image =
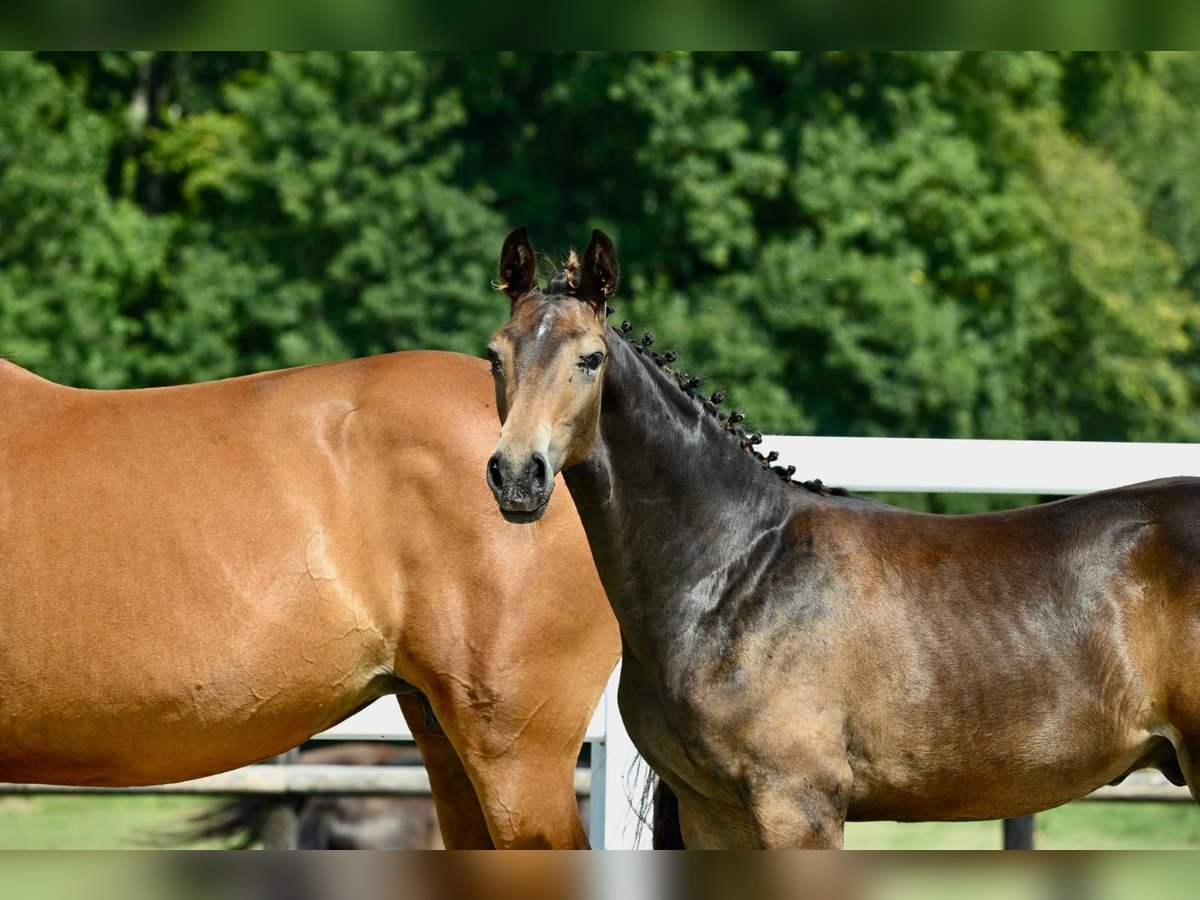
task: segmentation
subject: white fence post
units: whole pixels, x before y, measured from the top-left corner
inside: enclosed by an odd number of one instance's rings
[[[603,714],[604,738],[592,744],[592,776],[590,822],[591,843],[594,848],[613,849],[649,848],[651,844],[650,830],[638,818],[631,802],[640,800],[642,784],[636,777],[649,777],[649,767],[634,768],[639,756],[626,731],[618,709],[617,696],[621,667],[619,661],[602,696],[600,708]]]

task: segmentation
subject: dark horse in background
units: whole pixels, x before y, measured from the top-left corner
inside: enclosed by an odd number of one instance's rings
[[[586,727],[619,653],[618,635],[575,512],[565,503],[532,530],[498,521],[488,489],[477,476],[498,437],[493,387],[484,361],[447,353],[413,351],[200,384],[130,391],[86,391],[53,384],[0,359],[0,780],[117,786],[173,782],[234,768],[284,752],[382,696],[396,694],[429,770],[445,843],[450,847],[587,846],[574,789],[575,765]]]
[[[214,802],[192,817],[185,827],[161,834],[158,843],[194,843],[212,840],[239,850],[261,844],[264,849],[439,849],[443,846],[433,800],[428,797],[317,795],[299,793],[283,795],[244,795]],[[379,742],[352,742],[303,750],[296,762],[315,765],[417,766],[423,763],[417,747]]]
[[[185,827],[164,833],[158,843],[191,843],[215,841],[235,849],[246,849],[261,844],[264,849],[439,849],[443,847],[434,802],[427,796],[380,796],[295,793],[283,795],[244,795],[217,801],[193,816]],[[301,751],[296,761],[301,764],[361,766],[419,766],[423,762],[416,746],[381,742],[351,742],[315,747]],[[580,799],[580,817],[587,823],[588,800]]]
[[[511,318],[489,345],[503,430],[486,474],[503,516],[512,522],[534,521],[545,512],[560,469],[582,520],[605,590],[620,624],[624,650],[619,702],[630,736],[676,798],[683,839],[691,847],[837,847],[847,819],[966,820],[1012,817],[1063,804],[1141,767],[1156,766],[1171,780],[1200,790],[1200,479],[1176,477],[1007,512],[954,517],[915,513],[803,482],[753,450],[760,439],[719,410],[720,394],[705,397],[644,339],[630,343],[605,323],[619,271],[612,243],[596,231],[582,258],[541,291],[526,231],[517,229],[503,246],[499,276],[511,302]]]

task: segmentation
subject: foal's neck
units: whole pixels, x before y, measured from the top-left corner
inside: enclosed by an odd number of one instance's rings
[[[615,334],[610,332],[610,349],[598,433],[591,453],[584,462],[563,472],[588,537],[599,574],[622,629],[627,651],[646,662],[661,652],[662,644],[719,602],[725,574],[764,531],[781,525],[804,499],[802,490],[791,488],[762,470],[762,465],[724,431],[715,416],[678,388],[673,378]]]

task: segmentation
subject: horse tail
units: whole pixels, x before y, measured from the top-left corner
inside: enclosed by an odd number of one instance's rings
[[[685,848],[680,825],[678,798],[671,789],[660,779],[656,779],[653,797],[654,812],[652,845],[654,849],[665,849],[680,850]]]
[[[297,806],[296,800],[265,795],[245,795],[214,803],[191,817],[184,826],[173,831],[162,832],[155,837],[154,843],[161,845],[177,843],[197,843],[203,841],[216,841],[230,849],[246,849],[263,840],[268,820],[272,812],[283,806]]]
[[[652,849],[685,849],[679,818],[678,800],[672,789],[665,784],[641,757],[636,756],[627,774],[627,784],[631,781],[638,783],[637,796],[629,796],[629,800],[640,825],[634,839],[635,849],[641,845],[644,834],[649,830]]]

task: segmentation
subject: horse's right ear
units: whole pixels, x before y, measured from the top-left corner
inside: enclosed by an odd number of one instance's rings
[[[500,258],[498,287],[506,293],[513,302],[530,291],[537,288],[536,257],[525,226],[519,226],[510,233],[504,243]]]
[[[619,271],[615,248],[610,238],[598,229],[592,232],[591,240],[584,252],[580,268],[580,284],[576,295],[590,303],[598,312],[606,313],[607,301],[616,290],[619,279]]]

